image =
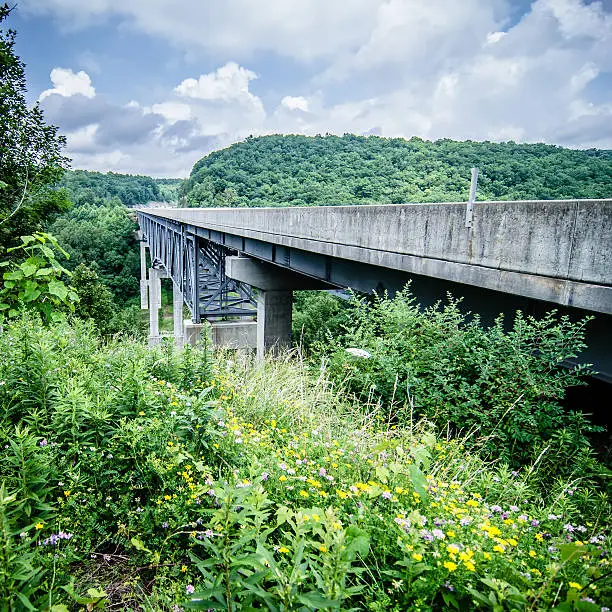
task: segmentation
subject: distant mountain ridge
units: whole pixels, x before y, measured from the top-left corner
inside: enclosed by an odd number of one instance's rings
[[[204,207],[219,206],[279,206],[464,201],[468,198],[472,166],[480,168],[478,200],[502,200],[594,198],[612,197],[612,150],[575,150],[552,145],[439,140],[429,142],[416,137],[409,139],[347,135],[341,136],[320,136],[278,135],[248,138],[244,141],[205,156],[195,164],[189,178],[180,187],[183,205]]]
[[[59,186],[67,189],[71,201],[76,205],[101,203],[117,197],[125,206],[134,207],[145,205],[149,202],[169,201],[176,201],[178,186],[182,183],[182,179],[157,179],[147,176],[115,173],[111,172],[105,173],[82,170],[72,170],[65,173]]]

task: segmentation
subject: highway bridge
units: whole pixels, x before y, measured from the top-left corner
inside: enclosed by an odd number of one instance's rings
[[[290,343],[292,290],[350,288],[364,292],[388,290],[394,292],[410,281],[414,294],[425,306],[445,297],[447,291],[463,299],[464,308],[480,314],[485,322],[501,312],[511,315],[518,309],[535,316],[553,308],[576,318],[589,313],[596,318],[590,325],[589,349],[582,358],[593,363],[603,378],[612,381],[612,200],[525,201],[233,209],[156,208],[138,211],[143,259],[141,282],[142,306],[159,303],[159,279],[167,275],[173,279],[176,305],[186,303],[193,317],[186,334],[191,338],[203,319],[257,319],[249,333],[256,332],[258,353]],[[158,335],[156,307],[151,308],[151,341],[156,343]],[[175,333],[180,342],[186,333],[182,321],[175,320]],[[152,265],[147,277],[144,255],[148,246]]]

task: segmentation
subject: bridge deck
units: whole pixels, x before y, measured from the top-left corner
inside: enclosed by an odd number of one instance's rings
[[[191,229],[193,233],[248,254],[338,285],[349,284],[341,266],[330,266],[330,261],[374,266],[456,282],[612,315],[612,199],[600,200],[492,202],[476,202],[473,207],[473,219],[471,228],[465,227],[466,203],[231,209],[158,209],[140,211],[153,218],[173,220]]]

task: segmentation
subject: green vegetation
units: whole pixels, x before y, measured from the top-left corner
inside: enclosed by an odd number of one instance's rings
[[[113,198],[101,204],[87,203],[75,206],[54,221],[49,228],[70,255],[69,264],[73,269],[82,263],[95,270],[101,279],[109,288],[118,302],[123,303],[126,299],[133,298],[138,293],[139,263],[139,253],[137,243],[137,225],[134,217],[118,198]]]
[[[419,139],[388,139],[374,136],[364,137],[347,134],[342,137],[333,136],[317,137],[275,135],[253,138],[208,155],[196,163],[182,190],[190,206],[281,206],[462,201],[468,198],[472,166],[478,166],[481,172],[478,193],[479,200],[599,198],[612,196],[612,151],[590,150],[571,150],[551,145],[480,142],[457,142],[446,139],[432,142]]]
[[[69,206],[65,192],[52,189],[53,185],[60,179],[69,161],[60,154],[65,139],[57,134],[57,127],[45,125],[42,112],[38,104],[29,109],[25,101],[26,89],[24,64],[14,53],[15,31],[1,29],[0,34],[0,253],[17,244],[20,236],[40,231],[46,218],[53,213],[64,210]],[[0,5],[0,25],[3,26],[11,10],[8,5]]]
[[[76,170],[65,173],[60,185],[68,191],[71,201],[78,206],[83,205],[100,205],[113,198],[117,198],[126,206],[134,207],[146,205],[149,201],[163,201],[164,199],[158,183],[155,179],[145,176],[122,174],[110,172],[104,173],[81,170]],[[173,185],[172,178],[169,186]]]
[[[0,495],[0,598],[4,609],[73,609],[111,604],[120,609],[172,610],[172,606],[200,609],[316,610],[320,609],[413,610],[597,610],[612,597],[608,537],[611,513],[607,497],[579,473],[553,476],[543,455],[515,471],[487,451],[487,438],[473,432],[467,437],[454,437],[422,419],[411,405],[393,405],[393,420],[381,402],[353,402],[322,373],[313,378],[300,363],[285,357],[257,365],[242,355],[212,355],[206,347],[175,352],[169,345],[152,350],[137,341],[100,341],[92,326],[77,321],[46,328],[35,319],[23,318],[7,324],[0,338],[0,473],[3,482]]]
[[[10,261],[0,262],[0,268],[5,268],[2,285],[0,287],[0,324],[6,317],[11,318],[18,317],[23,310],[32,310],[41,314],[47,322],[56,321],[62,316],[64,310],[74,311],[78,297],[73,287],[66,285],[64,281],[71,274],[58,261],[56,254],[67,255],[53,236],[43,233],[23,237],[21,245],[8,249],[8,253],[16,252],[21,254],[22,262]]]

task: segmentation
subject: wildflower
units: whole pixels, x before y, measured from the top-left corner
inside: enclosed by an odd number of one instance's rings
[[[278,552],[285,554],[290,552],[288,548],[283,546],[278,549]]]
[[[470,571],[474,572],[475,570],[475,566],[473,562],[472,561],[468,561],[464,563],[465,567]]]
[[[169,524],[167,522],[163,522],[161,525],[162,528],[165,529],[169,528]]]
[[[445,539],[446,536],[445,535],[440,529],[436,529],[432,530],[432,535],[437,539]]]
[[[326,553],[328,550],[326,546],[322,545],[321,544],[318,548],[319,551],[323,553]]]
[[[459,546],[458,546],[455,544],[451,544],[446,547],[446,548],[448,552],[452,554],[456,554],[460,552]]]
[[[267,472],[263,472],[261,476],[262,480],[263,481],[267,481],[269,477],[269,474]]]
[[[443,564],[445,568],[452,572],[453,570],[454,572],[457,568],[457,564],[451,561],[447,561]]]
[[[519,511],[519,507],[515,505],[511,505],[509,509],[513,512],[517,512]]]
[[[423,557],[421,554],[417,553],[413,553],[412,556],[413,559],[418,562],[422,561]]]
[[[190,584],[186,586],[186,593],[189,594],[193,594],[195,591],[195,587],[191,584]]]
[[[43,447],[47,446],[48,442],[44,437],[39,443],[40,448],[41,447]]]
[[[531,558],[533,558],[537,556],[537,554],[534,550],[530,550],[529,553],[528,553]]]
[[[381,496],[385,499],[390,499],[392,498],[392,494],[388,491],[384,491]]]
[[[560,517],[552,513],[547,516],[548,520],[552,520],[552,521],[556,520]]]
[[[534,527],[540,526],[539,525],[539,521],[535,519],[534,518],[531,522],[531,526]]]
[[[188,571],[188,569],[186,565],[182,565],[182,566],[180,571],[184,573]]]
[[[579,583],[573,582],[569,582],[569,587],[577,590],[581,590],[582,588],[582,587]]]
[[[568,523],[563,526],[563,527],[567,532],[571,533],[576,529],[569,523]]]
[[[426,541],[431,542],[434,540],[434,536],[427,530],[423,529],[420,533],[421,537]]]
[[[43,523],[40,522],[35,525],[36,530],[40,530],[43,529],[44,526]]]
[[[65,490],[63,493],[66,498],[70,496],[71,495],[71,491],[69,490]]]

